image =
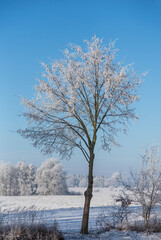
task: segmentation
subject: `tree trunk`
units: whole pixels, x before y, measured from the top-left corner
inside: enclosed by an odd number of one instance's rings
[[[90,154],[89,168],[88,181],[88,185],[87,189],[84,193],[85,198],[84,209],[82,221],[81,232],[81,234],[88,234],[88,226],[89,216],[90,204],[93,194],[92,196],[93,188],[93,169],[94,155],[93,150]]]

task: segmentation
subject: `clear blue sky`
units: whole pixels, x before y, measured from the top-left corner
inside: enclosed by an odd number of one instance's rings
[[[157,144],[161,149],[161,0],[51,0],[27,0],[15,1],[0,0],[0,161],[15,163],[24,160],[28,163],[32,163],[38,166],[47,158],[42,155],[40,151],[33,148],[29,142],[17,135],[16,130],[26,126],[25,118],[19,118],[19,114],[24,110],[20,103],[20,95],[31,98],[34,93],[34,86],[42,71],[40,63],[43,61],[49,63],[49,58],[56,59],[62,56],[62,50],[67,47],[68,43],[82,44],[83,40],[88,40],[95,34],[106,41],[118,39],[116,47],[120,49],[119,58],[125,59],[125,63],[135,63],[135,70],[139,73],[149,71],[140,89],[141,100],[136,107],[136,111],[140,116],[139,122],[131,122],[129,128],[128,135],[120,134],[117,139],[122,146],[121,148],[113,148],[111,153],[105,152],[101,150],[97,147],[95,163],[95,174],[101,174],[109,176],[113,171],[121,171],[125,172],[131,166],[137,167],[139,163],[139,156],[147,145]],[[87,173],[87,164],[80,152],[76,152],[70,161],[63,161],[63,165],[68,172],[83,173]]]

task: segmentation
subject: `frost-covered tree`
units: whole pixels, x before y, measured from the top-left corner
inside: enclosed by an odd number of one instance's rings
[[[104,187],[105,178],[102,176],[95,176],[94,179],[94,187]]]
[[[4,163],[0,164],[0,194],[6,196],[12,196],[25,195],[29,195],[34,194],[36,190],[35,185],[35,177],[36,171],[35,167],[31,164],[29,166],[24,162],[20,162],[15,166],[11,165],[13,164],[8,163]]]
[[[111,177],[110,177],[106,179],[105,178],[104,186],[107,187],[111,186],[116,187],[118,187],[120,184],[119,180],[120,178],[120,173],[116,172],[114,172]]]
[[[125,196],[129,195],[129,198],[134,202],[142,206],[142,216],[146,224],[148,224],[150,220],[152,210],[153,210],[156,205],[161,205],[161,160],[158,154],[158,148],[157,146],[153,146],[150,150],[146,150],[144,155],[141,156],[142,165],[140,170],[132,170],[130,171],[130,175],[128,179],[121,180],[122,183],[124,187],[123,195]]]
[[[30,124],[28,128],[17,131],[24,137],[31,140],[34,146],[41,148],[42,152],[46,154],[50,154],[55,151],[62,157],[66,157],[70,158],[75,148],[79,148],[84,156],[88,164],[88,185],[84,195],[85,197],[84,211],[82,221],[81,233],[88,234],[88,224],[90,204],[92,198],[93,188],[93,167],[95,155],[95,148],[98,136],[102,142],[102,148],[109,151],[113,145],[117,145],[115,137],[122,128],[124,131],[128,121],[136,118],[135,111],[133,103],[138,100],[137,89],[140,83],[140,77],[134,71],[131,65],[124,66],[119,62],[115,61],[117,51],[114,47],[114,42],[110,43],[107,47],[103,45],[101,40],[95,36],[91,41],[86,41],[87,48],[84,50],[79,46],[71,45],[71,49],[64,50],[64,58],[59,61],[52,61],[51,65],[43,64],[44,68],[44,72],[43,77],[36,86],[37,96],[31,100],[23,98],[23,103],[26,107],[26,111],[23,115],[28,119]]]
[[[37,185],[35,181],[36,175],[36,168],[33,164],[29,164],[28,169],[28,179],[30,187],[30,195],[31,195],[35,194],[37,189]]]
[[[70,187],[79,187],[79,179],[77,175],[71,175],[73,174],[67,176],[67,186]]]
[[[83,176],[80,178],[79,187],[87,187],[88,185],[88,180],[87,176]]]
[[[0,194],[6,196],[10,196],[19,195],[19,190],[17,186],[18,186],[17,175],[17,169],[9,163],[4,163],[0,164]]]
[[[28,167],[25,162],[19,162],[16,166],[17,170],[18,184],[21,197],[22,196],[26,195],[30,195],[29,192],[30,192],[30,188],[28,178]]]
[[[19,191],[21,196],[26,195],[32,195],[34,193],[35,183],[35,173],[36,169],[35,168],[32,164],[28,165],[24,162],[19,162],[16,166],[17,171],[18,185]]]
[[[66,174],[60,162],[53,158],[51,158],[42,163],[42,165],[37,169],[36,176],[36,182],[38,186],[37,190],[38,194],[45,195],[62,195],[67,194],[68,191],[66,181]]]

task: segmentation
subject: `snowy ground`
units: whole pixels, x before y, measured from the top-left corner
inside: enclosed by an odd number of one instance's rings
[[[97,234],[97,229],[96,220],[99,214],[104,211],[110,212],[114,203],[113,195],[118,195],[119,191],[119,188],[103,188],[101,189],[94,189],[94,192],[91,204],[91,207],[89,223],[89,229],[91,234],[87,236],[81,236],[79,233],[81,224],[81,220],[83,211],[84,197],[83,195],[59,196],[36,196],[8,197],[0,196],[0,204],[2,213],[7,211],[14,212],[5,220],[8,222],[12,221],[16,221],[17,214],[14,213],[16,209],[21,213],[20,209],[31,209],[36,210],[37,216],[32,215],[32,219],[33,218],[39,216],[40,219],[47,224],[52,224],[55,218],[59,224],[60,228],[65,234],[65,239],[71,240],[78,239],[106,239],[115,240],[119,239],[146,240],[157,240],[161,239],[161,234],[154,234],[150,235],[144,234],[137,234],[134,232],[128,232],[112,231],[100,234]],[[73,191],[84,193],[84,189],[80,189],[74,188]],[[24,216],[21,215],[21,217],[27,217],[26,210]],[[29,216],[30,220],[32,220],[30,214]]]

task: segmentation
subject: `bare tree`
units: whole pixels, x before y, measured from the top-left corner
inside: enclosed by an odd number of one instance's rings
[[[158,149],[155,145],[155,147],[151,147],[150,151],[146,150],[144,155],[140,157],[142,161],[142,166],[140,170],[136,171],[132,170],[130,172],[130,176],[127,180],[123,180],[122,182],[125,189],[125,195],[129,194],[132,201],[142,206],[142,216],[144,220],[145,224],[148,224],[150,220],[152,210],[157,204],[161,204],[161,165],[160,158],[158,155]]]
[[[70,158],[75,147],[79,148],[87,161],[89,167],[88,178],[88,186],[85,192],[85,202],[82,222],[81,233],[88,234],[88,225],[90,202],[92,197],[93,185],[93,168],[95,147],[97,140],[98,132],[102,142],[102,146],[104,150],[110,150],[111,146],[117,144],[114,137],[122,128],[125,129],[128,120],[136,118],[133,103],[138,100],[137,89],[140,83],[140,77],[134,71],[131,65],[124,66],[120,63],[115,63],[115,57],[117,50],[114,49],[114,42],[110,43],[108,47],[102,45],[102,40],[94,36],[90,42],[86,41],[87,47],[85,51],[79,46],[73,45],[64,51],[64,58],[59,61],[51,62],[50,66],[43,64],[45,70],[42,78],[36,86],[37,95],[33,100],[23,99],[23,103],[26,107],[26,111],[23,115],[28,119],[31,124],[27,129],[18,131],[22,136],[32,141],[34,146],[41,148],[42,152],[46,154],[50,154],[54,151],[59,153],[62,157],[66,157]]]

